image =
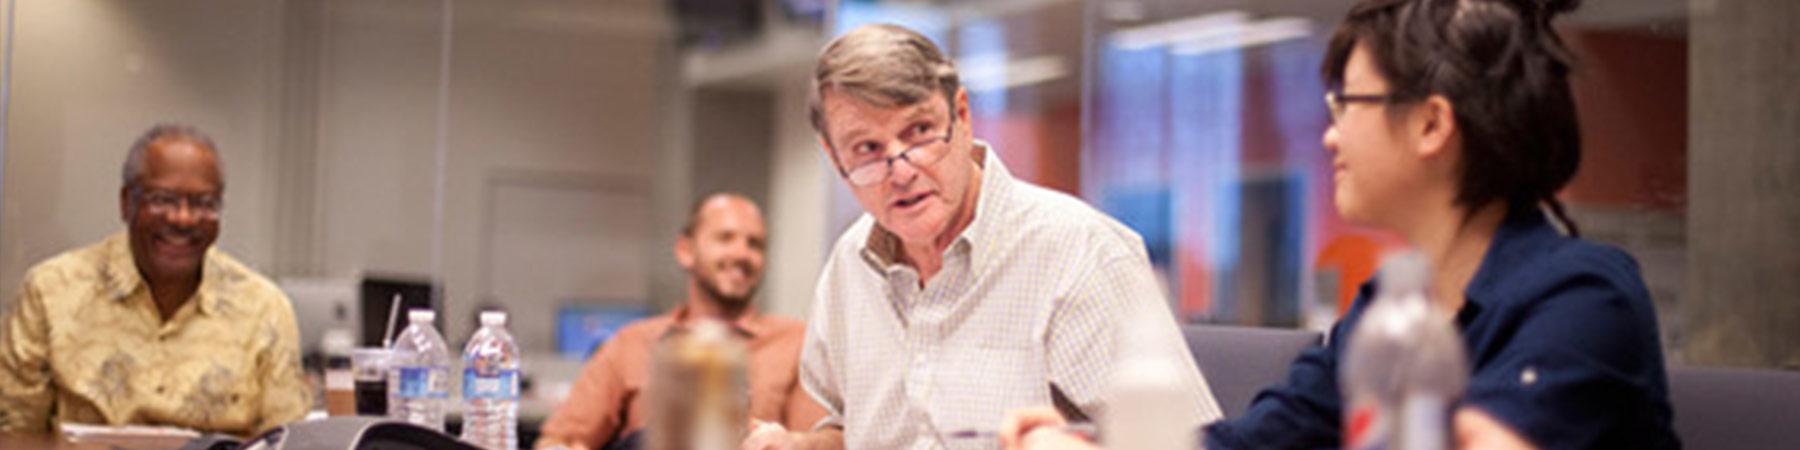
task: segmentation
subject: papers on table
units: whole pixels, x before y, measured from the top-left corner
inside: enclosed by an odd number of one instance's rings
[[[59,427],[63,436],[73,442],[120,446],[134,448],[180,448],[188,442],[201,436],[199,432],[188,429],[172,427],[131,425],[123,426],[112,426],[68,423],[64,423]]]

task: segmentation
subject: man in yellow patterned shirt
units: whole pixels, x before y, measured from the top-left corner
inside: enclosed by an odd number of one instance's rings
[[[93,245],[61,254],[30,268],[19,293],[0,324],[0,431],[46,432],[61,423],[169,425],[245,436],[303,418],[311,403],[300,366],[297,328],[289,300],[270,281],[212,246],[218,234],[224,182],[216,148],[208,138],[190,127],[162,125],[151,129],[134,144],[124,166],[119,206],[129,229]]]

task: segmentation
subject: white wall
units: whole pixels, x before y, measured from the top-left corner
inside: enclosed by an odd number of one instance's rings
[[[559,174],[596,183],[611,197],[638,196],[637,204],[649,205],[649,211],[639,208],[610,211],[641,223],[636,234],[595,233],[619,252],[639,253],[643,274],[596,285],[581,282],[608,273],[601,267],[558,267],[553,263],[533,271],[543,278],[514,280],[526,284],[567,286],[551,298],[502,298],[500,302],[547,306],[567,298],[615,299],[626,302],[652,301],[655,273],[672,274],[675,263],[667,250],[673,242],[673,233],[656,232],[662,211],[683,209],[659,197],[652,184],[657,175],[674,169],[663,166],[664,93],[671,87],[664,84],[674,46],[666,27],[634,28],[620,24],[634,23],[653,24],[663,19],[661,2],[597,2],[565,1],[519,8],[517,2],[477,2],[472,9],[459,4],[452,69],[447,198],[443,276],[452,316],[473,306],[470,295],[490,294],[480,283],[483,264],[476,257],[482,237],[483,194],[499,169]],[[527,321],[518,319],[522,335]],[[539,311],[547,321],[552,311]]]
[[[653,232],[660,200],[651,183],[663,167],[661,77],[670,47],[658,2],[533,2],[459,1],[449,10],[449,61],[442,60],[445,5],[437,1],[333,2],[321,94],[321,213],[326,221],[319,241],[327,275],[351,275],[368,272],[434,276],[442,282],[448,336],[455,341],[471,332],[471,311],[480,303],[496,303],[512,311],[514,332],[528,349],[549,349],[555,306],[572,299],[603,300],[639,305],[651,300],[652,274],[675,263],[665,253],[647,250],[673,238]],[[635,271],[619,271],[619,255],[504,251],[532,238],[518,236],[521,213],[547,221],[524,231],[570,235],[590,226],[585,248],[610,248],[640,262]],[[619,205],[638,205],[605,218],[592,213]]]
[[[768,189],[764,207],[770,238],[765,278],[759,301],[765,312],[803,319],[808,317],[819,274],[830,246],[846,226],[862,212],[824,155],[809,122],[807,100],[811,73],[818,50],[825,42],[814,28],[790,24],[768,27],[757,39],[724,49],[696,49],[683,56],[682,77],[689,89],[698,91],[718,89],[751,92],[768,99],[761,112],[724,116],[712,121],[737,120],[738,126],[708,124],[677,135],[692,135],[695,142],[705,142],[709,133],[725,132],[743,126],[767,127],[767,139],[762,142],[744,142],[742,152],[751,149],[765,153],[761,176]],[[711,158],[720,148],[695,148],[695,159]],[[697,101],[694,107],[707,107],[706,101]]]
[[[432,272],[438,148],[438,112],[445,102],[439,97],[443,2],[425,0],[386,0],[377,2],[329,1],[324,12],[317,103],[317,167],[310,188],[317,192],[318,204],[308,206],[318,227],[317,235],[303,241],[315,247],[320,258],[309,269],[329,276],[352,277],[368,272],[428,278]]]
[[[0,201],[0,290],[9,303],[25,270],[37,261],[124,229],[118,205],[120,167],[134,138],[157,122],[173,121],[194,124],[214,136],[226,168],[226,204],[220,246],[254,266],[266,266],[271,257],[273,177],[268,147],[275,109],[273,83],[282,62],[270,56],[279,43],[276,4],[222,0],[185,2],[182,8],[166,8],[165,2],[17,1],[6,143],[4,201]]]
[[[797,71],[794,81],[775,84],[776,97],[771,115],[774,121],[773,161],[770,169],[771,195],[768,218],[772,234],[764,302],[766,308],[774,313],[805,319],[809,314],[819,274],[830,246],[839,230],[828,229],[824,210],[836,177],[828,169],[807,116],[806,92],[811,86],[803,71]]]

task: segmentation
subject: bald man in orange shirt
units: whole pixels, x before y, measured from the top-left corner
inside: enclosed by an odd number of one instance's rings
[[[825,413],[802,389],[797,378],[797,363],[806,327],[801,321],[758,314],[751,303],[763,273],[766,233],[763,217],[754,202],[738,194],[722,193],[707,196],[694,207],[673,252],[689,274],[686,302],[669,313],[629,324],[601,347],[583,369],[564,404],[545,422],[537,448],[600,449],[620,441],[645,427],[645,394],[654,344],[670,334],[681,333],[700,319],[715,319],[730,325],[748,349],[749,418],[760,421],[779,423],[791,429],[810,429]]]

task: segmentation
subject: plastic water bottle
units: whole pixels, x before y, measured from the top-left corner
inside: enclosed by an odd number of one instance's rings
[[[517,447],[517,414],[519,395],[520,352],[513,338],[504,328],[507,318],[506,312],[486,311],[480,314],[481,327],[471,338],[463,354],[464,369],[463,386],[464,417],[462,440],[490,450],[511,450]]]
[[[1382,449],[1433,450],[1452,448],[1451,422],[1454,404],[1466,387],[1469,369],[1463,341],[1452,320],[1452,314],[1428,299],[1429,264],[1418,253],[1410,252],[1388,258],[1382,267],[1375,301],[1365,312],[1350,337],[1345,364],[1340,374],[1348,406],[1344,418],[1345,448],[1357,450]]]
[[[415,309],[408,312],[409,325],[395,340],[390,361],[389,394],[389,417],[410,422],[439,431],[444,430],[449,388],[449,353],[444,339],[433,325],[435,312],[424,309]]]
[[[1107,448],[1142,450],[1188,450],[1196,447],[1193,416],[1197,406],[1186,402],[1183,373],[1187,369],[1167,357],[1171,352],[1158,350],[1175,343],[1156,333],[1159,328],[1158,322],[1171,320],[1166,314],[1155,314],[1149,307],[1127,312],[1123,326],[1117,330],[1116,360],[1110,376],[1110,396],[1100,438]]]

